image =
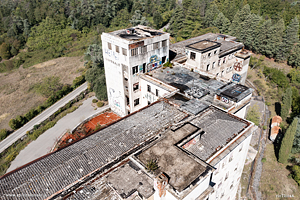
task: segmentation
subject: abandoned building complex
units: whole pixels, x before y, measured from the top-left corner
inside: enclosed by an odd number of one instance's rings
[[[218,102],[228,109],[231,110],[238,107],[250,98],[252,90],[242,85],[245,83],[250,57],[250,53],[243,49],[243,44],[235,41],[235,37],[219,34],[214,34],[210,33],[170,45],[169,42],[169,34],[142,26],[101,34],[106,79],[109,104],[112,109],[121,116],[124,116],[154,102],[161,97],[165,97],[178,91],[191,97],[197,99],[206,98],[210,104]],[[162,65],[169,61],[173,64],[173,68],[166,68]],[[240,96],[236,99],[234,96]]]
[[[169,34],[141,26],[102,34],[103,53],[110,109],[124,117],[86,137],[63,148],[48,154],[0,177],[0,199],[56,199],[151,200],[210,200],[215,199],[234,200],[239,184],[252,134],[255,128],[253,123],[243,119],[252,94],[252,89],[243,85],[247,71],[250,53],[245,52],[241,43],[235,42],[233,37],[219,34],[208,34],[177,43],[169,46]],[[162,64],[173,61],[173,66],[165,68]],[[238,70],[234,68],[236,62],[240,63]],[[225,70],[233,66],[232,71]]]

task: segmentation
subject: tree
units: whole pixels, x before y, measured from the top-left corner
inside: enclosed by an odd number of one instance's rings
[[[218,8],[215,4],[212,4],[210,8],[207,10],[206,11],[205,16],[203,20],[204,24],[204,27],[209,27],[213,26],[213,23],[215,19],[218,15],[220,12]]]
[[[251,7],[247,4],[240,10],[236,13],[231,24],[229,29],[231,34],[239,39],[241,35],[242,27],[243,22],[244,22],[251,13],[250,8]]]
[[[292,19],[286,30],[286,32],[284,36],[283,37],[282,43],[279,46],[280,51],[278,52],[276,56],[276,60],[281,61],[285,60],[287,59],[289,54],[292,49],[293,45],[297,43],[299,40],[298,32],[299,28],[299,22],[297,17],[293,18],[295,19]]]
[[[298,118],[294,118],[293,122],[291,124],[288,128],[282,140],[279,151],[278,157],[278,161],[281,163],[286,164],[292,149],[294,137],[296,132],[298,122]]]
[[[260,122],[260,117],[259,106],[256,104],[251,107],[249,109],[247,113],[246,119],[253,122],[256,126],[259,126]]]
[[[171,35],[176,36],[177,36],[178,31],[183,28],[183,23],[185,19],[183,8],[181,6],[177,6],[174,12],[173,16],[170,21],[170,31]]]
[[[220,33],[227,33],[229,29],[230,23],[229,19],[225,17],[223,13],[219,13],[217,17],[213,22],[213,25],[219,29],[220,31]]]
[[[156,11],[155,10],[153,17],[154,24],[157,29],[161,28],[163,21],[163,19],[160,13]]]
[[[132,16],[131,20],[129,20],[132,25],[135,26],[140,24],[141,25],[148,25],[148,22],[144,16],[143,18],[141,11],[139,10],[135,10],[135,14]]]
[[[9,59],[11,56],[10,49],[10,45],[9,45],[5,43],[3,43],[0,47],[0,54],[1,58],[5,59]]]
[[[9,134],[7,130],[5,129],[1,129],[0,132],[0,141],[6,138],[8,135]]]
[[[300,153],[300,120],[298,119],[297,127],[293,142],[292,150],[291,151],[293,154],[298,153]]]
[[[106,82],[105,75],[103,74],[101,74],[100,77],[99,76],[95,82],[95,85],[93,89],[94,93],[95,91],[95,96],[100,100],[107,100],[107,95]]]
[[[300,44],[297,44],[291,52],[290,56],[288,58],[288,64],[292,66],[293,67],[300,67]]]
[[[289,88],[287,88],[283,96],[283,98],[281,108],[281,116],[283,120],[286,120],[287,117],[291,108],[292,102],[292,90],[290,86]]]

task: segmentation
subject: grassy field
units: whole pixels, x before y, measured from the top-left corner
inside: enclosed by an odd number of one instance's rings
[[[83,56],[80,57],[65,57],[59,58],[35,65],[31,67],[25,69],[21,67],[10,72],[4,73],[0,73],[0,129],[4,128],[9,129],[8,123],[11,118],[14,118],[18,115],[22,115],[29,111],[30,109],[42,104],[46,99],[32,90],[29,90],[36,84],[40,83],[45,77],[54,76],[59,77],[62,84],[72,84],[72,82],[77,76],[81,75],[80,71],[84,68],[83,65]]]
[[[266,147],[265,152],[265,156],[266,160],[263,164],[263,169],[260,184],[260,190],[262,194],[263,199],[271,199],[269,200],[277,199],[281,199],[275,196],[278,195],[282,195],[280,194],[288,195],[292,195],[295,197],[291,199],[300,199],[300,189],[296,182],[291,178],[287,177],[290,173],[290,171],[285,167],[288,167],[280,163],[278,163],[274,152],[273,144],[267,144]]]

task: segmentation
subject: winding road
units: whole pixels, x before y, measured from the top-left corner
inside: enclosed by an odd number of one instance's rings
[[[87,89],[87,82],[86,82],[67,95],[50,107],[45,110],[34,118],[28,122],[23,126],[14,132],[5,139],[4,140],[0,142],[0,153],[2,152],[10,146],[19,139],[23,137],[26,133],[26,132],[30,130],[36,125],[40,123],[45,120],[58,110],[59,108],[64,106],[65,105],[70,101],[73,99],[82,92]]]

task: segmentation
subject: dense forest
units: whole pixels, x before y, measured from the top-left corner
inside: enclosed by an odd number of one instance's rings
[[[248,49],[279,61],[287,60],[291,66],[300,66],[299,55],[300,50],[299,39],[299,27],[300,1],[262,0],[246,0],[242,1],[232,0],[185,0],[181,1],[171,0],[42,0],[2,0],[0,4],[0,56],[2,60],[0,67],[0,72],[8,71],[21,65],[25,67],[50,59],[63,56],[78,55],[87,49],[86,42],[97,44],[102,31],[109,31],[139,24],[149,25],[155,28],[160,28],[170,22],[170,26],[166,30],[175,38],[171,41],[178,41],[209,32],[219,32],[236,36]]]

